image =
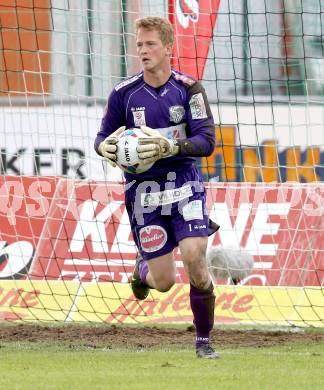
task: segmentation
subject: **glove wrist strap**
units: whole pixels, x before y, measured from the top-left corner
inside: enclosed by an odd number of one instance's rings
[[[178,141],[176,140],[172,140],[170,141],[171,145],[171,153],[172,155],[176,155],[180,153],[180,145]]]

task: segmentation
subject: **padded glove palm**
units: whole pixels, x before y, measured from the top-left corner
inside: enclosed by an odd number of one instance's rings
[[[141,126],[141,130],[148,136],[139,139],[137,150],[139,158],[143,160],[145,164],[153,163],[160,159],[175,155],[179,152],[179,148],[176,144],[175,140],[170,140],[160,134],[159,131],[150,128],[146,126]]]
[[[105,140],[101,142],[98,148],[99,153],[103,156],[112,167],[116,167],[116,162],[117,158],[116,154],[117,150],[117,144],[119,136],[125,129],[127,127],[123,126],[119,128],[105,139]]]

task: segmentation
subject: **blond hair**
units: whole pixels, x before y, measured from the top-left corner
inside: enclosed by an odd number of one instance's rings
[[[149,16],[144,18],[138,19],[135,22],[135,29],[137,33],[140,28],[150,30],[154,30],[158,32],[163,45],[169,44],[173,45],[174,37],[174,33],[172,24],[170,23],[168,19],[160,17],[153,17]]]

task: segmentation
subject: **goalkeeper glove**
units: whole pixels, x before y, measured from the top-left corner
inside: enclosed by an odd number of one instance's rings
[[[139,138],[137,150],[139,158],[143,160],[144,164],[148,164],[153,163],[162,158],[170,157],[179,153],[179,147],[176,140],[170,140],[160,134],[159,131],[150,128],[146,126],[141,126],[141,130],[149,137],[143,137]]]
[[[119,137],[120,134],[124,131],[126,127],[124,126],[123,126],[119,128],[105,139],[105,140],[101,142],[98,148],[99,153],[103,156],[112,167],[116,167],[116,162],[117,158],[116,154],[117,150],[117,144]]]

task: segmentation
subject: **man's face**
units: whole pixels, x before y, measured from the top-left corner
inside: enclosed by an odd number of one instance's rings
[[[157,31],[140,28],[137,33],[137,37],[136,42],[138,55],[141,62],[144,70],[151,71],[162,69],[166,66],[169,66],[170,62],[171,51],[172,49],[170,43],[164,46],[162,42],[159,34]]]

